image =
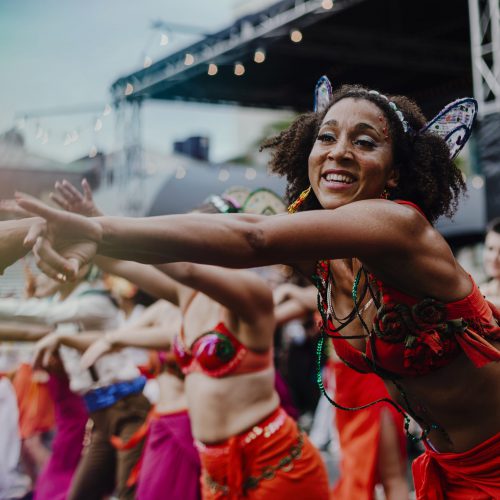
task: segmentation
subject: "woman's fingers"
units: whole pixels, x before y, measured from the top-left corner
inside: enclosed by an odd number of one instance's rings
[[[89,201],[92,201],[93,199],[92,191],[88,182],[86,178],[84,178],[81,183],[84,194],[85,199]]]
[[[41,222],[37,222],[32,225],[29,229],[27,234],[22,244],[27,248],[33,248],[39,238],[44,236],[46,231],[46,225],[45,221]]]
[[[44,348],[43,355],[42,365],[45,369],[46,368],[50,365],[50,361],[53,354],[54,350],[52,346],[51,346],[45,349]]]
[[[70,258],[65,258],[55,251],[49,242],[44,238],[39,238],[33,247],[33,251],[37,265],[42,272],[51,278],[59,282],[72,281],[76,276],[78,271],[79,265],[78,261],[74,257]]]
[[[50,199],[60,206],[62,208],[65,210],[69,210],[70,205],[69,204],[64,198],[57,193],[51,192],[49,196],[50,196]]]
[[[59,183],[59,187],[58,189],[61,194],[66,198],[68,202],[75,204],[76,203],[81,203],[83,197],[81,193],[70,183],[66,180],[63,180],[62,183]]]
[[[15,198],[18,204],[24,209],[47,220],[57,219],[59,211],[52,208],[40,201],[35,198],[28,195],[24,193],[16,192],[15,194]]]

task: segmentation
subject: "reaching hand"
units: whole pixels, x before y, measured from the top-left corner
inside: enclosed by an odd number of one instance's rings
[[[20,207],[15,199],[0,199],[0,214],[8,219],[20,219],[32,217],[33,215]]]
[[[59,181],[55,183],[55,191],[50,194],[51,199],[65,210],[70,212],[77,213],[84,216],[91,217],[103,215],[94,203],[92,192],[89,184],[86,179],[83,179],[81,183],[83,194],[67,180]]]
[[[81,267],[91,262],[96,253],[97,243],[101,240],[102,228],[97,220],[54,209],[36,199],[24,194],[18,193],[15,198],[22,208],[41,217],[46,220],[33,223],[24,241],[25,246],[33,249],[38,267],[43,272],[51,278],[61,282],[75,279]]]
[[[106,335],[91,344],[84,353],[80,361],[80,365],[82,369],[87,369],[91,367],[99,358],[113,350],[113,346],[111,341],[109,341]]]
[[[54,354],[59,347],[60,343],[60,333],[53,332],[40,339],[35,345],[35,351],[32,364],[34,368],[45,368],[49,367],[51,359]]]

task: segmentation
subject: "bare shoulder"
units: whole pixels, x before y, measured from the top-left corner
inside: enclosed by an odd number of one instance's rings
[[[456,260],[450,247],[444,238],[429,222],[419,210],[411,206],[394,203],[388,203],[383,209],[391,212],[387,219],[391,221],[391,231],[398,232],[398,236],[390,240],[396,241],[401,252],[388,253],[386,257],[379,255],[378,259],[367,259],[363,262],[372,272],[384,282],[416,297],[431,297],[448,302],[463,298],[471,292],[472,284],[469,276]]]

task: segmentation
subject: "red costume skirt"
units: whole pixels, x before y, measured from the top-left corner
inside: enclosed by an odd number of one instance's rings
[[[295,421],[279,408],[268,417],[248,431],[233,437],[220,444],[212,445],[197,443],[202,465],[202,496],[203,500],[234,499],[243,498],[253,500],[267,499],[280,500],[305,499],[325,500],[329,497],[327,472],[320,455],[303,432],[299,430]]]
[[[500,432],[486,441],[463,453],[443,453],[435,452],[426,444],[426,452],[415,460],[412,466],[417,500],[463,500],[468,499],[481,500],[500,499]]]
[[[381,428],[381,414],[383,410],[389,412],[395,425],[399,440],[401,459],[403,463],[406,455],[403,416],[388,404],[381,403],[361,410],[353,411],[336,410],[335,416],[341,451],[340,478],[334,486],[331,498],[337,500],[371,500],[375,498],[374,488],[379,481],[379,447]],[[336,389],[334,400],[341,405],[348,407],[362,406],[381,398],[390,398],[387,390],[381,378],[374,374],[360,374],[340,361],[331,361],[329,367],[334,372]]]

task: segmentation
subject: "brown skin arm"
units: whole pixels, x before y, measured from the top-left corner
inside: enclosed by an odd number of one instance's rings
[[[178,307],[186,295],[190,295],[193,291],[187,290],[183,286],[160,271],[151,266],[130,261],[114,259],[109,257],[97,256],[95,262],[102,270],[128,280],[147,293],[154,297],[164,299]]]
[[[65,334],[59,336],[59,345],[64,345],[76,349],[81,352],[84,352],[91,344],[103,336],[103,332],[94,332],[90,331],[88,332],[82,332],[75,335],[63,335]]]
[[[310,311],[306,306],[305,308],[302,303],[295,299],[288,299],[275,306],[275,316],[277,325],[280,326],[292,320],[304,318]]]
[[[67,272],[73,262],[84,263],[93,251],[88,247],[97,244],[99,253],[116,257],[151,263],[186,261],[235,267],[253,267],[278,263],[295,264],[309,276],[313,271],[315,262],[320,259],[359,259],[366,268],[388,284],[420,298],[430,296],[445,301],[452,301],[466,296],[472,287],[468,276],[457,264],[446,242],[415,209],[384,200],[369,200],[354,202],[334,210],[323,210],[300,213],[289,216],[233,217],[229,214],[217,215],[195,214],[166,216],[143,219],[131,219],[106,217],[90,219],[67,213],[59,214],[37,201],[23,199],[18,202],[25,208],[48,219],[48,237],[37,244],[37,250],[44,268],[50,268],[52,272]],[[65,258],[55,252],[54,248],[61,251]],[[74,245],[73,240],[79,238],[79,245]]]
[[[39,340],[53,330],[49,327],[36,325],[19,322],[2,322],[0,324],[0,341],[34,342]]]

